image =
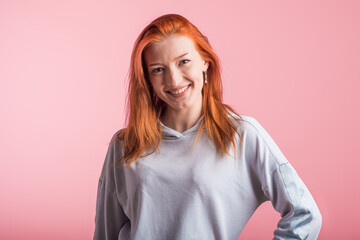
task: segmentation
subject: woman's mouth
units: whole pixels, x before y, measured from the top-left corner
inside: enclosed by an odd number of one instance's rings
[[[182,88],[176,91],[168,91],[167,94],[168,92],[171,96],[176,97],[180,97],[186,94],[191,84],[189,84],[189,85]]]

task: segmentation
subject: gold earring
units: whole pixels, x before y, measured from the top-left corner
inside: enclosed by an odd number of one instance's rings
[[[204,72],[205,76],[204,79],[206,85],[207,82],[207,71]]]

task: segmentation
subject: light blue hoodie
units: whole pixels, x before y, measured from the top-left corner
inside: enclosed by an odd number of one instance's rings
[[[205,128],[196,149],[192,146],[203,115],[194,126],[181,133],[162,124],[163,138],[157,151],[148,156],[137,159],[130,167],[120,166],[112,167],[112,163],[122,154],[119,139],[109,146],[99,181],[97,195],[94,240],[196,240],[236,240],[255,210],[264,202],[270,200],[275,210],[282,214],[274,233],[274,239],[316,239],[321,228],[322,218],[314,199],[294,169],[265,129],[253,117],[243,116],[235,120],[243,143],[243,151],[241,152],[239,138],[236,134],[237,149],[235,158],[225,154],[219,158],[214,145],[207,135]],[[235,153],[230,146],[231,156]]]

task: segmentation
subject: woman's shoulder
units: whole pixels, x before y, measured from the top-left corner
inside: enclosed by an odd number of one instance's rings
[[[265,130],[264,129],[260,123],[259,123],[255,117],[247,115],[241,115],[233,112],[229,112],[229,114],[232,119],[234,124],[237,128],[237,130],[241,132],[250,131],[254,131],[258,133],[259,133]]]
[[[268,132],[256,118],[252,116],[245,115],[241,115],[233,114],[233,118],[237,124],[237,128],[238,132],[243,138],[245,147],[251,148],[264,151],[269,151],[270,153],[278,164],[288,162],[280,149]]]
[[[262,138],[266,140],[269,136],[267,132],[264,128],[255,117],[247,115],[242,115],[234,113],[230,113],[231,116],[233,120],[233,122],[236,127],[238,132],[242,135],[246,134],[248,137],[257,138]]]
[[[122,156],[123,152],[123,142],[122,137],[124,129],[118,129],[120,130],[116,130],[111,136],[110,142],[109,140],[108,143],[108,147],[105,161],[105,165],[108,165],[108,167],[112,166],[114,162],[115,162]]]
[[[121,170],[122,164],[119,164],[119,160],[121,159],[123,152],[122,142],[121,138],[121,134],[123,131],[123,129],[119,129],[121,130],[116,130],[111,136],[110,143],[108,140],[108,145],[107,150],[100,177],[100,181],[107,182],[109,188],[113,189],[114,188],[114,184],[115,172]],[[118,166],[115,168],[113,167]]]
[[[124,132],[125,128],[122,128],[117,130],[111,135],[110,135],[111,137],[109,143],[109,147],[114,146],[118,147],[122,144],[123,140]]]

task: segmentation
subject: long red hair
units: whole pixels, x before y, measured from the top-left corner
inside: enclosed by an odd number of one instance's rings
[[[120,160],[128,165],[128,166],[140,157],[149,155],[158,149],[159,144],[162,138],[162,133],[161,126],[158,120],[162,112],[166,107],[166,103],[156,96],[151,86],[146,67],[143,54],[145,49],[153,42],[157,42],[161,41],[168,36],[174,33],[184,35],[192,39],[197,50],[205,61],[210,62],[207,70],[208,82],[202,89],[203,97],[202,106],[203,114],[203,118],[197,133],[196,144],[201,136],[204,126],[209,137],[214,144],[220,157],[224,153],[229,154],[228,147],[231,144],[236,150],[235,139],[235,135],[237,133],[237,127],[231,119],[229,113],[232,113],[241,118],[231,107],[222,102],[222,83],[219,60],[217,56],[214,52],[208,40],[195,26],[182,16],[177,14],[168,14],[159,17],[153,21],[141,32],[136,41],[132,52],[129,76],[129,81],[127,101],[127,110],[126,117],[127,127],[123,129],[119,132],[114,140],[119,139],[123,141],[123,153]],[[143,154],[148,150],[152,150],[145,155]],[[240,137],[241,149],[242,147],[242,142]]]

